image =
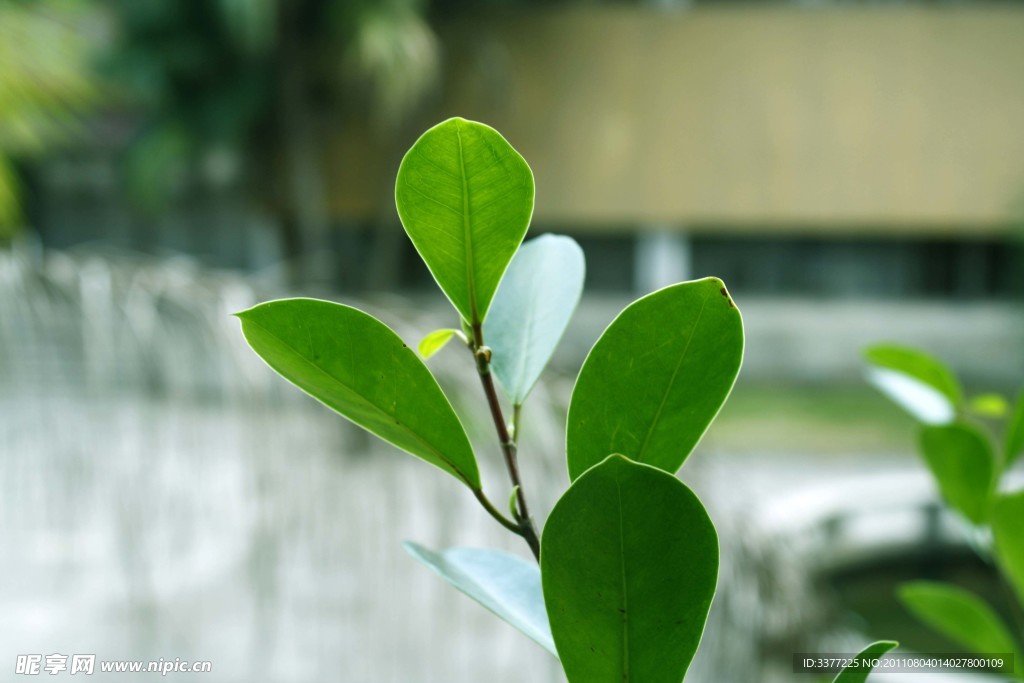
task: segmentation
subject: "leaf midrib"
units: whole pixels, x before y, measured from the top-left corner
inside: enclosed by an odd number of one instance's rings
[[[319,365],[309,359],[288,342],[266,327],[251,319],[245,321],[258,328],[284,346],[303,362],[336,384],[342,387],[356,397],[365,405],[394,420],[397,428],[422,446],[429,452],[450,467],[453,473],[472,489],[476,488],[467,478],[460,468],[451,459],[412,429],[394,413],[387,410],[378,405]],[[325,402],[314,396],[318,401]],[[334,406],[327,406],[334,410]]]
[[[472,226],[470,216],[469,183],[465,168],[463,145],[461,134],[461,124],[455,126],[458,145],[459,164],[463,190],[463,218],[467,289],[471,318],[470,323],[474,325],[479,323],[476,300],[473,255]]]
[[[671,392],[700,323],[709,298],[705,297],[681,354],[668,384],[664,392],[660,403],[649,426],[643,442],[640,447],[636,457],[638,461],[645,462],[644,457],[647,447],[666,404],[668,396]]]
[[[628,583],[626,569],[626,559],[624,536],[624,519],[621,488],[621,483],[616,476],[616,487],[618,503],[620,558],[620,564],[622,595],[622,643],[623,649],[622,672],[622,683],[628,683],[630,678],[629,655],[629,635],[628,631],[629,617]]]
[[[522,334],[523,343],[520,349],[516,385],[514,389],[515,397],[514,403],[519,405],[525,400],[526,386],[526,379],[527,369],[529,365],[530,351],[533,346],[532,341],[533,330],[537,311],[533,306],[529,308],[523,327]],[[534,292],[540,284],[535,277],[531,283]],[[528,301],[536,301],[532,291]]]

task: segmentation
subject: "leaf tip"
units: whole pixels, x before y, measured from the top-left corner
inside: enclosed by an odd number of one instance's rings
[[[255,312],[271,302],[264,302],[243,310],[230,313],[229,315],[243,321],[252,318]]]
[[[590,469],[602,468],[610,472],[621,471],[642,464],[621,453],[614,453],[609,455],[603,460]]]

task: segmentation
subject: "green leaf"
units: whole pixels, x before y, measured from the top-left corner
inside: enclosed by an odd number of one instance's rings
[[[471,324],[482,323],[502,276],[523,239],[529,224],[534,205],[534,182],[532,172],[525,161],[498,132],[485,125],[459,118],[451,118],[426,131],[406,154],[401,164],[396,182],[396,203],[400,218],[413,243],[441,288],[464,319]]]
[[[915,418],[926,424],[946,424],[954,420],[963,400],[962,391],[954,375],[940,361],[919,350],[895,345],[877,345],[866,348],[864,355],[869,365],[868,381]]]
[[[743,330],[741,316],[720,279],[710,278],[669,286],[631,303],[608,327],[587,356],[573,391],[568,415],[567,451],[570,479],[574,479],[612,453],[621,453],[638,462],[649,464],[672,473],[679,469],[717,414],[729,394],[739,370],[743,352]]]
[[[929,581],[913,581],[901,585],[898,591],[899,600],[923,623],[974,653],[1014,653],[1017,648],[1014,640],[1000,618],[988,604],[975,594],[949,584]]]
[[[620,683],[627,680],[648,683],[678,683],[682,680],[700,641],[717,582],[719,552],[716,531],[701,502],[680,480],[663,471],[614,454],[579,478],[555,506],[544,529],[541,549],[541,570],[544,596],[555,642],[569,683]]]
[[[454,548],[437,553],[412,542],[406,542],[402,545],[416,559],[430,568],[444,580],[526,635],[557,657],[543,600],[540,570],[536,564],[502,551],[484,549]]]
[[[510,401],[516,405],[521,405],[540,376],[563,334],[582,294],[585,274],[584,254],[575,241],[568,237],[555,235],[544,235],[524,243],[513,260],[498,289],[485,325],[485,340],[492,350],[492,368]]]
[[[429,333],[419,342],[418,349],[424,359],[428,359],[443,348],[453,336],[457,336],[465,342],[466,338],[460,330],[452,329],[439,329]]]
[[[460,421],[433,376],[423,363],[390,328],[366,313],[347,306],[313,299],[288,299],[265,303],[238,314],[246,340],[271,368],[316,399],[377,436],[453,475],[475,491],[481,489],[477,464],[468,438]]]
[[[920,434],[920,449],[946,502],[974,524],[983,524],[988,516],[997,470],[996,458],[988,438],[978,429],[966,423],[955,423],[950,425],[922,427]]]
[[[866,648],[857,655],[857,660],[867,660],[867,665],[852,666],[848,667],[838,674],[833,683],[865,683],[873,667],[870,663],[880,658],[899,644],[893,641],[877,641]]]
[[[1019,601],[1024,605],[1024,490],[1000,496],[994,504],[991,522],[996,551],[1005,574],[1017,593]]]
[[[973,414],[985,418],[1000,418],[1005,416],[1009,408],[1006,399],[1001,395],[994,393],[988,393],[975,396],[971,398],[968,404],[968,410]]]
[[[1007,425],[1005,443],[1005,462],[1004,467],[1007,468],[1020,456],[1024,453],[1024,390],[1022,390],[1018,397],[1014,411]]]

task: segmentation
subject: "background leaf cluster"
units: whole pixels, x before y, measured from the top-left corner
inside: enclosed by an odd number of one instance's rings
[[[920,422],[918,433],[919,450],[943,501],[964,521],[971,537],[983,539],[975,545],[987,560],[994,562],[1018,603],[1017,614],[1024,603],[1024,490],[1012,490],[1007,473],[1024,452],[1024,390],[1011,408],[1002,396],[984,394],[968,399],[954,373],[940,361],[922,350],[884,343],[865,350],[869,381]],[[970,651],[981,654],[996,653],[1022,653],[1023,624],[1014,629],[983,598],[949,583],[917,580],[899,587],[898,598],[919,620]]]

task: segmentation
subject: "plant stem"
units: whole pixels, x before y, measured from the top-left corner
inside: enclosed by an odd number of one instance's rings
[[[517,509],[515,515],[520,534],[529,546],[535,558],[539,560],[540,554],[540,543],[534,524],[530,515],[518,468],[516,441],[510,436],[494,383],[490,368],[490,354],[483,342],[482,323],[473,323],[472,328],[472,350],[503,453],[505,462],[512,484],[516,491]]]
[[[523,535],[520,524],[509,519],[502,514],[491,502],[486,496],[481,489],[472,489],[475,496],[480,503],[489,514],[503,526],[514,533],[521,536]]]
[[[520,437],[521,412],[522,404],[513,404],[513,412],[511,424],[512,426],[512,439],[518,446],[519,435]]]

